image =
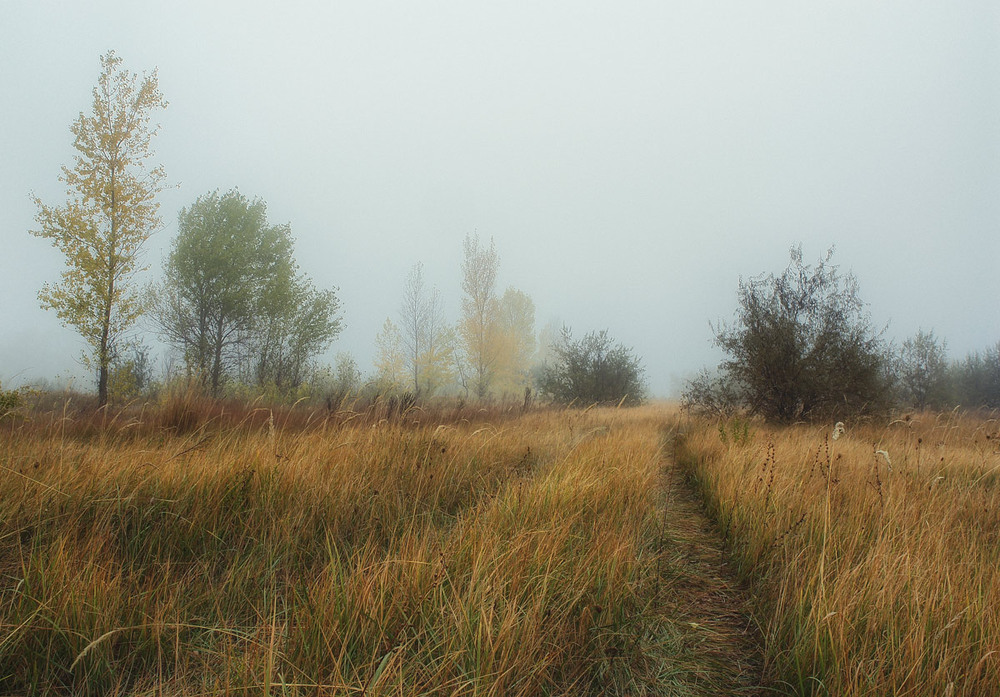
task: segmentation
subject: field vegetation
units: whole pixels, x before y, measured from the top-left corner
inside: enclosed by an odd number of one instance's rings
[[[773,426],[740,420],[692,422],[676,446],[677,459],[704,498],[723,538],[732,566],[753,591],[754,611],[763,631],[768,668],[789,693],[801,695],[921,695],[978,696],[1000,694],[1000,444],[1000,426],[994,417],[972,414],[926,412],[883,423]]]
[[[386,401],[339,409],[270,408],[176,393],[158,405],[112,411],[23,405],[0,423],[0,691],[13,694],[524,695],[589,694],[994,695],[1000,663],[1000,425],[991,415],[923,412],[883,423],[775,426],[758,419],[685,417],[670,407],[559,409]]]
[[[377,405],[365,411],[313,412],[233,406],[180,396],[158,408],[119,412],[34,412],[0,423],[0,691],[18,694],[329,694],[358,695],[715,694],[711,670],[698,665],[698,634],[663,614],[684,572],[665,544],[662,428],[676,413],[662,409],[517,412],[445,405],[396,411]]]

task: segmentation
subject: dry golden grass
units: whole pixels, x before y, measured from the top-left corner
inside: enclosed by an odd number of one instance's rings
[[[741,574],[758,594],[757,613],[763,627],[770,664],[794,694],[987,696],[1000,694],[1000,431],[997,420],[979,415],[921,414],[886,425],[848,426],[844,435],[832,440],[833,425],[774,428],[731,421],[722,425],[692,422],[676,453],[705,498]]]
[[[361,414],[274,418],[247,427],[246,419],[199,416],[196,404],[165,407],[106,420],[41,413],[0,426],[0,691],[33,694],[298,694],[391,695],[681,694],[686,664],[664,671],[665,657],[688,661],[675,627],[658,614],[668,576],[662,549],[662,429],[672,413],[663,409],[536,412],[517,418],[415,411],[390,418]]]

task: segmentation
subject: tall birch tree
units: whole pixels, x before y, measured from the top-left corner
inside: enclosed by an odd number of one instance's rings
[[[71,127],[76,152],[73,167],[63,167],[59,180],[66,185],[67,201],[60,205],[48,205],[36,196],[38,230],[30,231],[34,235],[48,240],[65,255],[66,268],[57,284],[45,284],[38,295],[42,307],[55,310],[63,324],[75,328],[90,346],[83,356],[86,364],[97,371],[99,405],[107,404],[110,367],[122,344],[123,337],[146,308],[143,296],[133,280],[142,270],[142,250],[149,237],[161,224],[156,196],[162,190],[165,174],[162,166],[148,166],[153,154],[151,142],[159,127],[150,123],[154,113],[168,106],[158,88],[157,71],[139,76],[122,68],[120,59],[112,50],[101,57],[101,75],[93,91],[92,114],[81,113]]]

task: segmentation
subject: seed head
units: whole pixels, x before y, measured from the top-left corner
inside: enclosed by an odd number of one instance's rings
[[[881,455],[884,459],[890,471],[892,471],[892,466],[890,457],[887,451],[883,450],[877,450],[875,454],[876,456]]]
[[[837,440],[839,437],[845,433],[845,428],[843,422],[837,422],[834,428],[831,436],[833,440]]]

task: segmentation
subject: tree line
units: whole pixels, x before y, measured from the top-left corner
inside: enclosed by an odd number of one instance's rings
[[[152,166],[153,115],[167,106],[154,71],[141,77],[122,68],[120,58],[111,51],[103,56],[90,114],[81,113],[71,126],[76,154],[72,166],[61,169],[68,200],[53,206],[36,197],[38,236],[50,240],[67,258],[60,282],[43,286],[38,299],[86,339],[84,361],[96,374],[99,404],[107,404],[110,395],[133,395],[152,379],[150,352],[132,331],[138,319],[146,315],[182,362],[186,375],[215,397],[240,384],[275,390],[274,395],[298,395],[304,386],[339,394],[362,389],[362,373],[350,356],[341,355],[332,369],[316,361],[344,329],[337,289],[320,289],[297,267],[290,226],[269,223],[264,202],[234,190],[205,194],[181,211],[161,282],[147,289],[138,284],[144,245],[162,222],[157,199],[166,176],[161,166]],[[736,316],[714,328],[714,339],[726,359],[689,382],[682,399],[690,410],[722,414],[744,411],[782,422],[887,412],[891,408],[1000,407],[1000,344],[949,362],[946,341],[923,329],[897,347],[885,340],[885,328],[874,327],[853,275],[841,273],[831,250],[815,264],[806,264],[800,246],[792,249],[789,266],[780,274],[765,274],[738,282]],[[373,394],[404,394],[414,401],[448,394],[470,399],[531,397],[533,388],[547,398],[564,403],[639,403],[645,396],[642,361],[630,350],[599,330],[576,340],[569,328],[536,333],[534,304],[527,294],[511,286],[499,292],[499,255],[494,244],[467,234],[463,246],[461,305],[457,319],[449,319],[439,289],[428,284],[420,261],[405,278],[398,314],[387,318],[375,339],[375,373],[365,387]]]
[[[360,387],[361,372],[350,356],[339,356],[335,369],[319,366],[316,360],[344,329],[337,289],[319,289],[297,268],[290,226],[268,223],[265,203],[234,190],[204,194],[181,212],[160,283],[146,288],[137,283],[144,245],[162,222],[157,201],[165,176],[162,167],[152,165],[153,115],[168,105],[159,90],[156,71],[141,77],[124,69],[114,51],[101,56],[101,75],[93,91],[92,114],[81,114],[71,127],[76,152],[73,167],[64,167],[60,179],[66,186],[67,201],[51,206],[36,197],[38,236],[49,240],[65,255],[66,265],[59,284],[46,285],[38,295],[43,307],[55,310],[63,323],[76,329],[89,345],[82,358],[97,376],[99,405],[106,405],[111,395],[134,395],[152,380],[150,350],[133,332],[138,319],[146,315],[183,363],[185,373],[211,395],[220,396],[235,384],[271,388],[279,395],[288,395],[311,383],[342,391]],[[498,294],[499,256],[494,244],[469,234],[464,241],[461,317],[454,323],[447,320],[439,291],[425,282],[422,264],[416,263],[405,282],[397,323],[388,318],[376,339],[376,373],[368,386],[377,393],[407,392],[414,400],[448,393],[481,400],[522,394],[527,403],[534,385],[547,397],[562,401],[639,401],[644,395],[641,361],[601,331],[576,344],[568,329],[538,350],[533,302],[526,293],[511,287]]]
[[[742,411],[782,422],[883,414],[894,408],[914,409],[964,407],[1000,408],[1000,344],[949,362],[946,341],[923,329],[897,347],[885,339],[885,327],[874,326],[854,275],[841,273],[834,261],[832,248],[815,265],[804,262],[801,245],[791,249],[789,266],[779,275],[765,274],[738,282],[736,314],[732,320],[714,327],[714,341],[726,356],[715,369],[705,371],[689,382],[682,399],[689,410],[726,416]]]

